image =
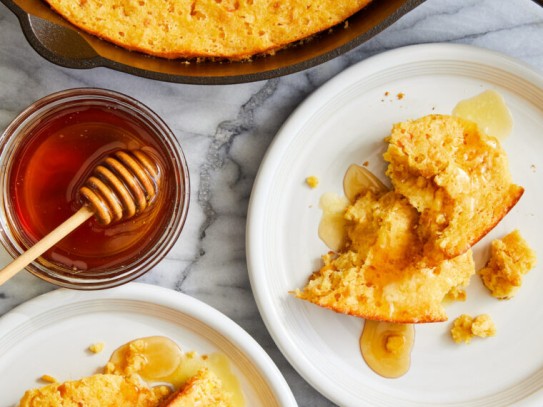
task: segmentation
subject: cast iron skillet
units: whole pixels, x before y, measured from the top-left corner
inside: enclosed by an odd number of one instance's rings
[[[48,5],[41,0],[0,0],[17,16],[27,40],[38,53],[51,62],[65,67],[82,69],[97,67],[106,67],[139,76],[163,81],[192,84],[227,84],[257,81],[301,71],[332,59],[366,41],[390,25],[402,16],[424,2],[424,0],[376,0],[348,20],[348,28],[338,27],[330,31],[318,35],[312,39],[280,51],[273,56],[259,57],[250,62],[189,62],[182,60],[170,60],[147,56],[137,52],[128,51],[80,31],[51,10]]]

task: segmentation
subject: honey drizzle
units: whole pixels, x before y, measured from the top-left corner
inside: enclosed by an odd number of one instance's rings
[[[152,385],[163,384],[169,384],[175,389],[179,388],[202,368],[207,368],[214,373],[221,381],[225,390],[231,393],[233,405],[240,407],[245,405],[243,394],[239,381],[230,368],[230,362],[224,354],[218,353],[213,353],[205,355],[200,355],[195,352],[183,352],[176,343],[167,337],[159,336],[151,336],[137,339],[124,344],[113,352],[106,368],[107,373],[126,374],[137,373],[146,381]]]

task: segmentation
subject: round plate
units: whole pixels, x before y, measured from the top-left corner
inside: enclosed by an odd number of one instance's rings
[[[95,373],[104,366],[113,350],[125,343],[139,337],[162,335],[174,339],[185,351],[196,351],[200,354],[219,352],[225,354],[230,360],[232,370],[239,379],[245,396],[247,406],[297,406],[294,398],[286,382],[275,365],[265,352],[244,330],[218,311],[192,297],[164,288],[138,283],[132,283],[105,291],[85,292],[62,289],[45,294],[14,309],[0,319],[0,382],[1,406],[11,406],[17,403],[26,389],[43,385],[38,379],[45,373],[63,381],[80,378]],[[107,348],[102,352],[94,355],[86,350],[90,344],[103,341]]]
[[[543,324],[543,308],[540,304],[543,277],[540,266],[524,277],[524,284],[517,296],[509,301],[499,301],[490,296],[476,275],[472,278],[466,302],[450,304],[447,309],[450,321],[463,313],[474,315],[489,313],[497,325],[497,335],[493,338],[473,340],[470,345],[457,345],[450,338],[450,322],[417,326],[410,371],[401,378],[391,380],[378,376],[364,363],[359,350],[359,339],[364,320],[335,313],[295,298],[288,291],[304,287],[311,273],[321,267],[320,256],[329,250],[316,236],[321,213],[317,203],[324,192],[342,193],[342,179],[349,164],[367,162],[368,168],[384,180],[385,163],[381,157],[386,147],[383,140],[389,133],[393,123],[434,113],[450,114],[457,102],[490,89],[496,90],[505,98],[514,118],[513,132],[504,142],[514,180],[527,189],[519,203],[495,229],[473,248],[478,268],[487,260],[490,240],[518,228],[537,253],[543,256],[543,241],[539,236],[542,229],[543,172],[543,78],[521,63],[497,53],[464,45],[429,44],[406,47],[373,57],[348,69],[321,87],[294,112],[278,133],[261,166],[250,201],[247,236],[247,255],[251,284],[261,315],[278,346],[297,371],[322,394],[341,406],[508,406],[515,402],[543,406]],[[304,180],[312,174],[321,180],[317,189],[309,189]]]

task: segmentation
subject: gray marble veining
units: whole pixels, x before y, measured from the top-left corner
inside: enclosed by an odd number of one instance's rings
[[[441,42],[469,44],[501,52],[524,61],[543,74],[543,9],[529,0],[427,0],[424,4],[369,41],[341,57],[306,71],[266,81],[246,84],[218,86],[200,86],[163,83],[100,68],[89,70],[71,70],[54,65],[40,57],[27,43],[13,14],[0,4],[0,128],[4,129],[12,119],[30,103],[50,93],[68,88],[86,86],[107,88],[125,93],[142,101],[158,113],[176,134],[185,152],[189,164],[192,190],[190,211],[181,237],[166,258],[140,281],[167,287],[193,296],[220,310],[248,331],[269,354],[284,374],[300,406],[316,407],[333,405],[308,385],[294,370],[279,352],[261,320],[250,288],[245,257],[245,222],[252,185],[260,163],[276,132],[292,111],[316,88],[347,67],[372,55],[411,44]],[[0,315],[29,299],[56,288],[25,273],[21,273],[0,288]]]

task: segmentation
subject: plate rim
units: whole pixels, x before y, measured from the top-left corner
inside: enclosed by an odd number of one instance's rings
[[[483,65],[496,67],[523,79],[543,89],[543,76],[528,64],[503,53],[472,45],[448,43],[430,43],[410,45],[383,52],[356,63],[342,71],[319,87],[295,108],[279,129],[262,160],[255,179],[248,206],[246,232],[246,257],[250,283],[257,306],[265,325],[280,351],[295,370],[316,390],[334,403],[341,405],[347,402],[332,390],[332,386],[324,386],[317,376],[311,372],[311,365],[306,362],[304,358],[296,358],[297,349],[291,340],[290,334],[281,329],[277,316],[277,311],[267,289],[264,278],[259,278],[259,263],[263,256],[257,255],[263,251],[260,234],[265,217],[263,210],[267,190],[281,157],[295,137],[290,137],[309,122],[304,121],[304,116],[309,116],[323,106],[332,98],[346,89],[345,84],[350,85],[357,82],[352,77],[358,76],[362,79],[373,73],[377,73],[381,70],[415,62],[443,60],[452,61],[460,61],[459,55],[464,55],[463,59]],[[541,389],[527,396],[517,404],[522,405],[543,400],[543,387]]]
[[[123,300],[145,302],[175,310],[196,319],[222,335],[250,360],[252,365],[258,370],[269,385],[278,403],[283,406],[298,406],[294,396],[286,380],[275,363],[260,344],[246,331],[233,320],[218,310],[203,302],[184,293],[160,286],[138,282],[131,282],[124,285],[105,290],[81,291],[64,288],[56,289],[33,298],[15,307],[0,317],[0,341],[12,331],[31,320],[63,306],[91,300]],[[48,303],[48,308],[42,305]],[[89,313],[95,312],[91,309]]]

